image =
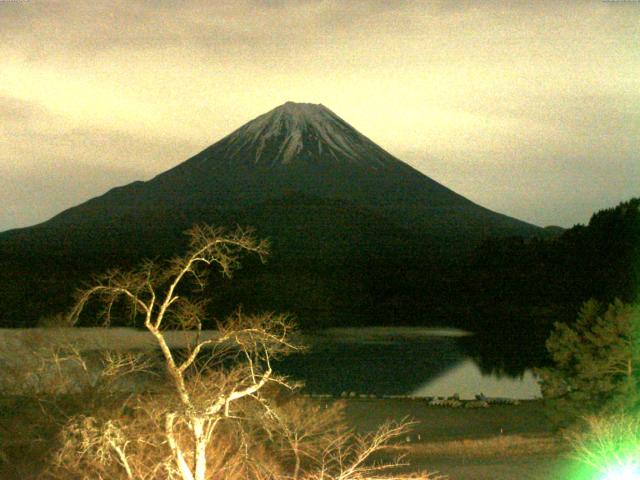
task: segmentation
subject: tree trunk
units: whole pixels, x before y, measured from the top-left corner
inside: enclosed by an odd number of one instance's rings
[[[298,480],[301,462],[300,461],[299,449],[298,451],[297,447],[295,451],[294,450],[295,456],[295,463],[293,476],[293,480]]]
[[[207,467],[206,450],[206,439],[204,433],[204,427],[205,419],[201,417],[195,417],[190,419],[192,423],[194,436],[195,448],[194,456],[195,460],[195,480],[205,480]]]
[[[165,421],[165,426],[168,442],[174,458],[178,467],[181,476],[183,480],[194,480],[194,476],[185,459],[181,449],[177,443],[173,428],[173,423],[175,414],[167,414]]]

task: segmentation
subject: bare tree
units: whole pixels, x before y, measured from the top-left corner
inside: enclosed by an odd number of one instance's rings
[[[221,419],[233,416],[233,403],[246,397],[259,397],[260,390],[272,382],[288,385],[272,371],[271,361],[273,357],[298,348],[287,340],[293,326],[288,317],[281,315],[246,316],[239,313],[225,322],[218,325],[218,336],[202,340],[200,335],[205,314],[205,302],[196,302],[180,294],[180,289],[189,276],[200,287],[204,287],[210,267],[218,267],[224,276],[229,276],[238,266],[239,255],[244,252],[254,253],[263,258],[267,253],[266,241],[258,241],[247,231],[239,229],[232,233],[206,226],[197,226],[190,230],[190,248],[186,255],[173,259],[166,268],[159,268],[154,262],[145,262],[137,271],[125,272],[113,270],[98,278],[96,284],[80,293],[70,316],[73,320],[77,319],[90,299],[96,297],[103,303],[105,324],[109,324],[114,305],[120,300],[124,300],[133,315],[143,315],[145,327],[155,338],[164,358],[164,362],[178,400],[178,408],[165,414],[164,430],[173,460],[182,480],[205,480],[207,473],[206,447]],[[242,359],[234,369],[214,383],[207,381],[207,388],[214,384],[216,389],[202,388],[202,381],[186,381],[190,370],[196,367],[196,361],[205,348],[233,355]],[[170,349],[164,334],[166,327],[196,330],[195,338],[186,355],[179,357]],[[193,435],[190,444],[186,445],[177,431],[185,427]]]
[[[410,478],[428,480],[445,480],[446,476],[433,476],[425,472],[410,474],[401,474],[397,472],[398,468],[408,466],[402,455],[393,457],[387,460],[372,461],[372,457],[380,454],[389,448],[394,440],[401,438],[411,430],[412,422],[405,420],[398,422],[388,421],[373,432],[363,435],[357,435],[350,431],[346,431],[334,437],[330,443],[325,447],[321,455],[319,468],[305,476],[305,480],[380,480],[384,479],[395,480],[405,480]]]
[[[274,314],[246,315],[239,311],[223,322],[218,322],[216,335],[203,335],[206,302],[190,300],[187,287],[191,284],[202,290],[211,271],[215,268],[227,277],[238,267],[240,254],[253,253],[263,259],[267,253],[267,242],[255,240],[250,231],[240,229],[230,233],[207,226],[197,226],[190,230],[189,252],[162,265],[147,261],[134,271],[112,270],[97,278],[95,284],[80,292],[68,319],[75,324],[90,300],[98,300],[103,307],[104,325],[110,325],[112,315],[126,306],[132,318],[141,318],[158,345],[169,382],[168,390],[137,395],[122,407],[132,412],[125,420],[80,416],[71,419],[62,431],[62,445],[50,476],[59,478],[86,477],[85,471],[90,464],[96,469],[90,478],[165,479],[198,480],[221,478],[359,480],[399,463],[372,466],[365,463],[369,457],[387,446],[390,440],[406,432],[407,424],[383,426],[376,434],[360,437],[336,426],[336,407],[325,412],[305,404],[290,403],[296,408],[283,410],[267,392],[269,385],[282,389],[292,389],[296,386],[273,372],[272,360],[301,348],[289,339],[294,325],[288,316]],[[293,458],[293,467],[286,473],[282,463],[259,459],[260,443],[286,451],[280,457]],[[167,329],[178,329],[193,334],[186,352],[177,353],[168,342]],[[124,356],[111,356],[109,364],[116,373],[139,367],[139,363]],[[258,428],[237,427],[251,419]],[[251,408],[261,410],[261,415],[250,415]]]
[[[293,457],[293,468],[291,479],[296,480],[321,467],[323,454],[334,443],[337,438],[343,438],[347,432],[344,422],[344,401],[334,402],[325,406],[302,397],[297,397],[286,402],[273,406],[265,418],[263,427],[276,439],[284,458]]]

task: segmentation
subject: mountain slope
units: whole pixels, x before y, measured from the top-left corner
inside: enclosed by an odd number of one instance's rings
[[[249,122],[195,156],[148,181],[124,185],[59,214],[43,224],[0,234],[0,302],[0,325],[32,324],[37,316],[65,308],[75,287],[92,273],[114,266],[130,266],[144,257],[168,257],[185,247],[182,232],[195,223],[256,226],[258,236],[271,238],[274,258],[283,268],[268,266],[264,285],[271,293],[255,292],[254,297],[265,300],[255,308],[319,311],[308,299],[333,305],[322,317],[335,322],[337,308],[366,310],[368,319],[374,312],[382,318],[391,318],[423,297],[421,287],[436,289],[424,279],[437,258],[455,259],[488,236],[539,235],[542,229],[481,207],[396,159],[322,105],[287,103]],[[228,293],[229,298],[245,303],[242,292]],[[247,277],[245,285],[248,292],[252,280]],[[318,291],[327,292],[322,301]]]

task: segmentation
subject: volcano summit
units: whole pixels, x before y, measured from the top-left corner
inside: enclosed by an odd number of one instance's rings
[[[251,159],[253,164],[263,164],[271,166],[310,162],[316,163],[323,162],[330,164],[347,164],[371,169],[382,168],[394,163],[389,154],[361,134],[339,117],[322,105],[288,102],[283,105],[255,119],[231,134],[221,142],[225,150],[219,153],[229,161],[237,161],[244,162]]]
[[[541,228],[483,208],[421,173],[389,154],[323,105],[287,102],[246,124],[193,157],[146,182],[133,182],[63,212],[37,226],[0,233],[0,262],[5,266],[0,281],[11,287],[4,294],[5,316],[25,314],[24,300],[35,282],[48,284],[47,294],[60,300],[44,302],[60,308],[68,299],[71,280],[94,270],[131,263],[145,257],[166,257],[183,247],[183,231],[195,223],[255,226],[258,236],[271,238],[277,261],[310,272],[334,264],[353,273],[362,277],[361,265],[415,262],[425,249],[436,255],[454,255],[492,236],[533,236],[542,232]],[[62,275],[61,287],[53,276]]]

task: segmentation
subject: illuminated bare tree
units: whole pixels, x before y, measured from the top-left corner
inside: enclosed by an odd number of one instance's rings
[[[206,302],[190,300],[188,285],[191,281],[202,290],[211,271],[217,270],[227,277],[239,266],[239,255],[252,252],[262,258],[267,254],[267,244],[254,238],[250,232],[240,229],[230,233],[207,226],[198,226],[189,231],[190,245],[187,253],[163,265],[146,262],[134,271],[113,270],[97,278],[94,285],[79,293],[76,304],[69,316],[70,323],[76,323],[90,301],[96,300],[103,306],[104,324],[110,325],[112,314],[123,312],[140,319],[158,344],[169,380],[167,388],[135,395],[114,415],[102,420],[91,415],[77,415],[68,421],[60,435],[61,447],[50,468],[51,478],[107,478],[204,480],[212,478],[229,479],[356,480],[381,477],[382,471],[400,464],[396,461],[377,465],[368,463],[369,457],[387,447],[389,441],[407,432],[408,423],[388,424],[371,435],[359,436],[342,428],[340,406],[321,408],[299,399],[278,404],[275,395],[266,393],[269,385],[291,390],[295,386],[275,374],[272,368],[272,359],[302,348],[289,340],[293,325],[287,316],[271,314],[245,315],[240,311],[218,325],[215,334],[203,332]],[[121,355],[110,355],[105,375],[140,368],[140,363]],[[170,344],[168,332],[172,328],[192,335],[187,351],[179,353]],[[123,416],[124,408],[136,413]],[[433,478],[425,474],[411,478]]]
[[[291,474],[291,480],[296,480],[321,467],[321,460],[325,451],[333,444],[337,438],[343,438],[347,431],[344,425],[344,414],[345,406],[344,402],[335,402],[324,407],[318,403],[302,397],[298,397],[270,408],[264,422],[263,427],[275,437],[280,445],[280,450],[285,458],[293,458],[293,470]]]
[[[167,371],[178,399],[178,408],[164,414],[164,431],[174,464],[182,480],[204,480],[207,476],[207,462],[206,447],[221,420],[233,416],[233,403],[247,397],[259,397],[260,392],[267,384],[275,382],[287,386],[286,382],[274,374],[271,364],[272,358],[298,348],[287,340],[293,325],[286,316],[269,314],[256,316],[246,316],[239,313],[219,325],[216,336],[203,339],[201,333],[205,311],[205,303],[193,301],[179,293],[188,277],[202,288],[212,267],[216,267],[228,277],[238,265],[239,255],[245,252],[255,253],[262,258],[267,254],[267,242],[255,240],[251,233],[240,229],[232,233],[206,226],[197,226],[190,230],[190,247],[186,255],[175,258],[164,269],[152,262],[146,262],[138,270],[127,272],[113,270],[98,278],[96,284],[80,293],[70,316],[75,322],[91,298],[98,298],[104,306],[104,323],[109,324],[115,304],[123,299],[129,307],[132,315],[142,315],[146,329],[153,335],[162,353]],[[217,359],[235,357],[234,367],[203,387],[204,375],[195,375],[191,381],[188,376],[197,366],[197,361],[205,349],[215,352]],[[177,356],[170,348],[165,333],[168,327],[195,331],[194,339],[185,355]],[[186,443],[179,429],[187,429],[191,435],[191,442]],[[123,457],[123,453],[117,450],[118,456]]]

